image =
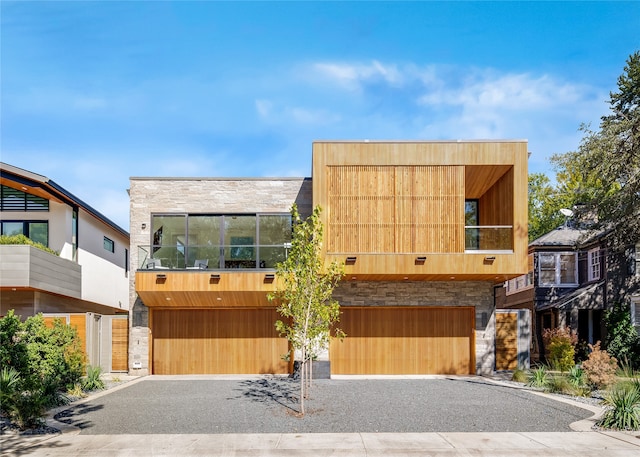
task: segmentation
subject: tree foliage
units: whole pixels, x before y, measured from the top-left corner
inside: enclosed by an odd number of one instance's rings
[[[610,240],[619,247],[637,242],[640,231],[640,51],[636,51],[628,59],[622,75],[617,80],[617,91],[610,93],[610,114],[602,117],[599,130],[595,131],[583,126],[584,135],[577,152],[570,152],[556,160],[567,169],[572,170],[571,166],[585,178],[584,184],[575,188],[576,195],[584,206],[577,209],[584,214],[597,214],[597,223],[595,229],[605,228],[611,230]]]
[[[287,338],[295,352],[300,355],[300,380],[301,384],[300,397],[301,414],[304,414],[305,387],[308,380],[305,379],[307,363],[320,352],[327,349],[333,325],[339,320],[339,303],[332,298],[333,291],[343,275],[343,265],[337,261],[325,266],[322,256],[323,228],[320,218],[321,209],[318,205],[306,220],[302,219],[295,204],[291,210],[293,226],[293,234],[291,248],[285,261],[276,266],[278,281],[277,291],[268,298],[277,303],[277,309],[282,318],[274,324],[279,333]],[[345,336],[339,329],[334,328],[334,335],[340,337]]]

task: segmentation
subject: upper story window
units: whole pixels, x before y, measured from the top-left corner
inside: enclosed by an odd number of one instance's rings
[[[640,276],[640,242],[634,246],[629,247],[626,251],[627,263],[627,274],[631,276],[635,275]]]
[[[533,288],[533,271],[531,271],[525,275],[522,275],[512,279],[505,282],[506,295],[510,295],[521,291]]]
[[[114,241],[105,236],[103,238],[103,243],[104,249],[112,253],[116,252],[115,251],[115,248]]]
[[[548,287],[553,286],[566,287],[578,285],[577,264],[577,253],[539,253],[539,285]]]
[[[49,201],[44,198],[30,194],[24,192],[7,186],[2,185],[0,191],[0,211],[18,211],[45,212],[49,211]]]
[[[152,215],[151,247],[146,259],[153,260],[154,267],[187,268],[274,268],[277,263],[283,261],[286,257],[287,248],[291,241],[292,232],[291,217],[289,213],[279,214],[174,214]]]
[[[0,223],[1,235],[24,235],[32,240],[32,241],[40,243],[48,247],[48,221],[2,221]]]
[[[597,249],[592,249],[587,252],[587,256],[588,280],[591,281],[600,279],[600,273],[601,269],[600,264],[601,254],[600,250],[596,248]]]

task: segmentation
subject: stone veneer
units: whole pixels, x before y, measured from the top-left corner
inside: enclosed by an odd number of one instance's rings
[[[309,178],[146,178],[132,177],[130,181],[130,221],[131,243],[130,261],[133,271],[137,270],[139,262],[138,246],[149,246],[151,242],[151,213],[238,213],[289,212],[293,203],[296,203],[302,216],[310,215],[312,208],[312,184]],[[149,342],[148,309],[137,296],[135,289],[135,274],[130,274],[130,321],[129,370],[132,375],[149,375]]]
[[[428,282],[414,281],[393,282],[389,281],[344,281],[334,291],[333,297],[344,307],[355,306],[471,306],[475,307],[476,333],[476,370],[478,374],[489,374],[493,372],[495,364],[495,309],[493,299],[493,286],[490,282],[474,281],[432,281]]]

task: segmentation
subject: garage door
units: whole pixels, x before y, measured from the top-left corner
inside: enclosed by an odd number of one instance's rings
[[[341,341],[333,339],[330,346],[331,374],[475,374],[474,308],[470,307],[370,308],[343,308],[339,326],[348,336]]]
[[[282,358],[288,347],[286,339],[280,338],[275,330],[274,324],[279,315],[274,309],[247,309],[225,310],[152,310],[151,321],[153,344],[153,374],[254,374],[271,373],[282,374],[288,372],[288,365]]]

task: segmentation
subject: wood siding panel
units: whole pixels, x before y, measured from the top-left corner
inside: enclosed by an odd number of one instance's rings
[[[443,253],[464,251],[464,167],[458,166],[345,166],[341,167],[328,167],[329,207],[327,238],[327,252],[372,253]]]
[[[339,327],[346,333],[347,337],[341,341],[332,338],[330,346],[331,369],[334,374],[475,374],[474,351],[474,311],[472,307],[375,308],[343,308]]]
[[[265,373],[284,374],[288,372],[288,364],[280,358],[288,352],[287,340],[277,335],[274,325],[279,316],[274,309],[212,310],[163,310],[153,309],[152,314],[153,358],[153,374],[261,374]]]
[[[518,328],[518,315],[516,311],[512,313],[496,313],[496,370],[516,370],[518,363],[518,346],[517,342]]]
[[[111,321],[111,371],[128,371],[128,329],[128,319],[124,318],[113,318]]]
[[[85,354],[87,354],[87,343],[86,314],[71,314],[69,320],[69,325],[76,328],[78,333],[78,336],[81,342],[81,346]]]

